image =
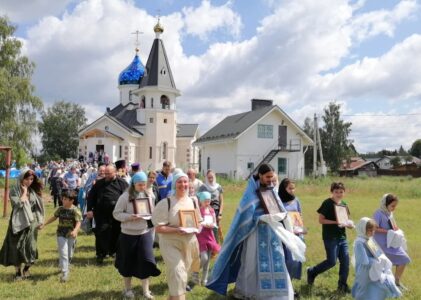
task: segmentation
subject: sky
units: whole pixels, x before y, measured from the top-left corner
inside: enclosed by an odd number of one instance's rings
[[[177,114],[179,123],[198,123],[201,135],[228,115],[249,111],[252,98],[271,99],[302,127],[305,117],[322,116],[327,105],[333,101],[341,105],[342,120],[352,123],[350,137],[359,153],[374,152],[386,149],[410,148],[414,141],[421,137],[421,0],[325,0],[321,1],[307,0],[253,0],[142,0],[60,0],[1,0],[0,15],[7,15],[11,22],[18,27],[15,36],[23,42],[22,53],[37,65],[32,80],[36,93],[47,107],[60,100],[78,103],[85,108],[90,123],[105,113],[107,107],[119,105],[118,75],[133,59],[135,52],[135,31],[140,29],[140,58],[145,65],[155,35],[153,29],[158,15],[165,31],[161,36],[165,46],[176,85],[182,94],[177,100]]]

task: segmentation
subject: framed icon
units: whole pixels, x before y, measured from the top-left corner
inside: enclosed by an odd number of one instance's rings
[[[140,216],[151,216],[152,212],[151,204],[150,203],[149,198],[138,198],[134,200],[134,208],[135,214],[139,215]]]
[[[282,212],[284,212],[279,203],[273,190],[273,189],[262,190],[258,189],[257,194],[261,202],[266,214],[274,214]]]
[[[199,224],[198,219],[196,214],[196,210],[181,210],[179,211],[180,223],[180,227],[187,228],[198,228],[199,226]]]
[[[370,253],[376,258],[380,257],[383,253],[381,249],[377,244],[372,238],[369,238],[366,243],[366,246]]]
[[[293,226],[296,227],[302,227],[304,226],[302,218],[300,212],[296,211],[288,211],[288,215],[289,215]]]
[[[347,224],[347,223],[349,219],[349,214],[347,206],[341,205],[335,205],[335,209],[336,219],[339,225],[340,224]]]

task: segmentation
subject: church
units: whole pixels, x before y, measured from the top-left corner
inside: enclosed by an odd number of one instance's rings
[[[111,162],[123,159],[129,164],[139,162],[143,170],[157,170],[161,168],[163,161],[167,160],[172,162],[177,167],[185,169],[192,167],[197,169],[199,161],[199,149],[193,144],[199,136],[198,124],[182,124],[177,122],[176,98],[182,94],[176,87],[173,75],[161,36],[164,30],[159,21],[154,27],[155,36],[145,68],[138,55],[139,49],[136,48],[136,54],[130,65],[119,74],[118,81],[120,103],[113,108],[107,107],[105,114],[79,131],[79,156],[89,157],[90,153],[108,154]]]

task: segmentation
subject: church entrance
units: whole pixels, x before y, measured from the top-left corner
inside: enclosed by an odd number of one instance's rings
[[[96,152],[99,153],[104,153],[104,145],[96,145]]]

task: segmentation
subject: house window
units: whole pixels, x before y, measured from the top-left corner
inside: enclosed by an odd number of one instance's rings
[[[155,107],[154,106],[154,100],[155,99],[151,98],[151,108]]]
[[[278,174],[286,174],[287,172],[287,159],[285,158],[278,158]]]
[[[258,138],[267,138],[272,139],[273,137],[273,125],[260,125],[259,123],[258,128]]]
[[[254,163],[252,162],[248,162],[247,165],[247,169],[250,170],[254,170]]]
[[[152,147],[149,147],[149,159],[152,159]]]
[[[165,123],[167,123],[167,119],[166,118],[162,121]]]
[[[168,147],[166,142],[163,143],[163,148],[162,155],[164,160],[167,159],[167,147]]]
[[[149,119],[150,123],[153,123],[153,118],[151,118]]]
[[[122,156],[122,145],[120,145],[119,148],[119,158],[123,157]]]
[[[208,170],[212,169],[210,167],[210,157],[207,157],[207,170]]]

